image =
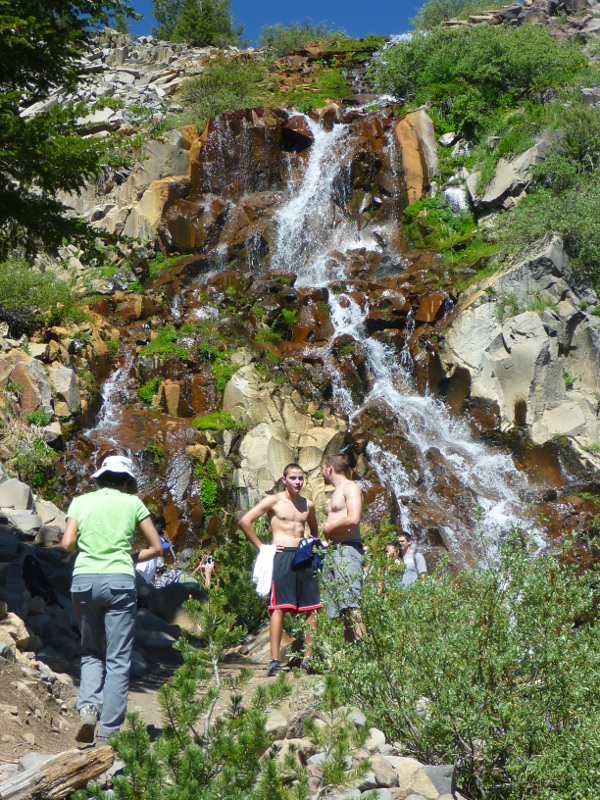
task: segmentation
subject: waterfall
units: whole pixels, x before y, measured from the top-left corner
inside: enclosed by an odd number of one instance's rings
[[[344,148],[348,142],[348,128],[339,124],[329,133],[307,118],[315,139],[303,181],[295,187],[287,204],[278,211],[276,245],[272,263],[297,273],[297,286],[329,287],[329,309],[335,337],[346,333],[360,343],[370,374],[370,387],[363,402],[357,402],[336,370],[332,374],[333,403],[352,420],[370,403],[376,400],[385,402],[396,418],[403,421],[407,439],[421,456],[419,467],[420,479],[432,484],[431,470],[425,455],[433,449],[437,450],[462,483],[475,493],[477,500],[478,527],[489,536],[496,536],[518,521],[519,495],[525,487],[525,479],[517,470],[510,456],[492,449],[475,440],[466,422],[452,417],[443,402],[430,394],[418,394],[412,381],[412,360],[407,343],[400,357],[391,346],[368,336],[363,321],[368,310],[353,298],[350,290],[339,292],[339,283],[351,283],[343,268],[344,256],[359,248],[382,252],[381,244],[368,228],[361,231],[345,214],[338,197],[343,180]],[[390,488],[397,498],[412,496],[415,488],[415,476],[409,473],[398,456],[371,442],[366,453],[380,483]],[[399,503],[401,522],[405,530],[411,530],[410,512],[405,504]],[[446,539],[460,540],[461,532],[449,523],[445,531]],[[405,342],[409,339],[415,324],[412,311],[408,315]],[[333,367],[331,351],[328,347],[327,362]]]

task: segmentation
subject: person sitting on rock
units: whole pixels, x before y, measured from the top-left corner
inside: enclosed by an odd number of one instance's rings
[[[96,746],[101,746],[119,731],[124,721],[127,703],[137,601],[134,562],[142,562],[159,557],[163,550],[159,535],[150,518],[150,512],[136,495],[136,481],[132,461],[124,456],[109,456],[92,476],[97,482],[99,489],[74,498],[69,507],[62,547],[65,551],[77,550],[71,587],[72,600],[81,636],[82,655],[79,694],[76,707],[81,717],[75,740],[91,744],[98,720],[99,724]],[[132,560],[131,546],[134,534],[138,527],[147,544]]]
[[[274,556],[269,608],[271,613],[270,630],[270,660],[267,667],[267,676],[276,676],[282,669],[279,657],[285,612],[305,613],[309,631],[317,622],[313,612],[322,608],[318,578],[311,563],[307,562],[306,567],[296,571],[292,571],[292,563],[299,544],[304,537],[307,523],[312,537],[318,538],[318,528],[314,503],[300,495],[304,482],[304,472],[298,464],[288,464],[283,471],[282,481],[285,487],[283,491],[265,498],[241,517],[237,525],[258,551],[262,544],[255,532],[253,525],[262,515],[267,515],[273,536],[273,544],[277,547]],[[312,638],[309,632],[306,637],[306,643],[309,649]],[[310,655],[307,649],[306,658]]]

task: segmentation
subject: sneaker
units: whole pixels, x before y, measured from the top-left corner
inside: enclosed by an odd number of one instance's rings
[[[269,661],[267,667],[267,676],[274,676],[278,674],[282,671],[282,667],[279,659],[275,658]]]
[[[76,741],[83,743],[91,743],[94,737],[94,733],[98,719],[98,711],[93,705],[89,704],[80,710],[80,720],[78,729],[75,737]]]
[[[316,665],[314,661],[311,657],[305,657],[300,664],[300,669],[303,673],[307,675],[311,675],[318,674],[318,670],[316,669]]]

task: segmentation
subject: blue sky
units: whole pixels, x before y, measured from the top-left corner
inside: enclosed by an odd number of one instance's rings
[[[396,0],[379,2],[371,0],[306,0],[297,6],[293,4],[285,4],[277,0],[231,0],[231,9],[236,23],[244,25],[244,36],[254,43],[263,25],[279,23],[285,24],[298,20],[302,22],[308,17],[316,23],[326,20],[330,27],[343,28],[350,36],[363,37],[371,33],[386,35],[399,34],[407,31],[410,26],[409,19],[414,15],[416,8],[423,4],[423,0]],[[131,30],[134,35],[148,34],[155,23],[152,13],[152,0],[131,0],[136,10],[145,17],[145,21],[131,22]]]

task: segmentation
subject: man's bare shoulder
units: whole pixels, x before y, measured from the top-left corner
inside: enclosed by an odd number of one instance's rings
[[[362,491],[358,483],[348,478],[346,482],[343,486],[342,489],[344,496],[362,496]]]

